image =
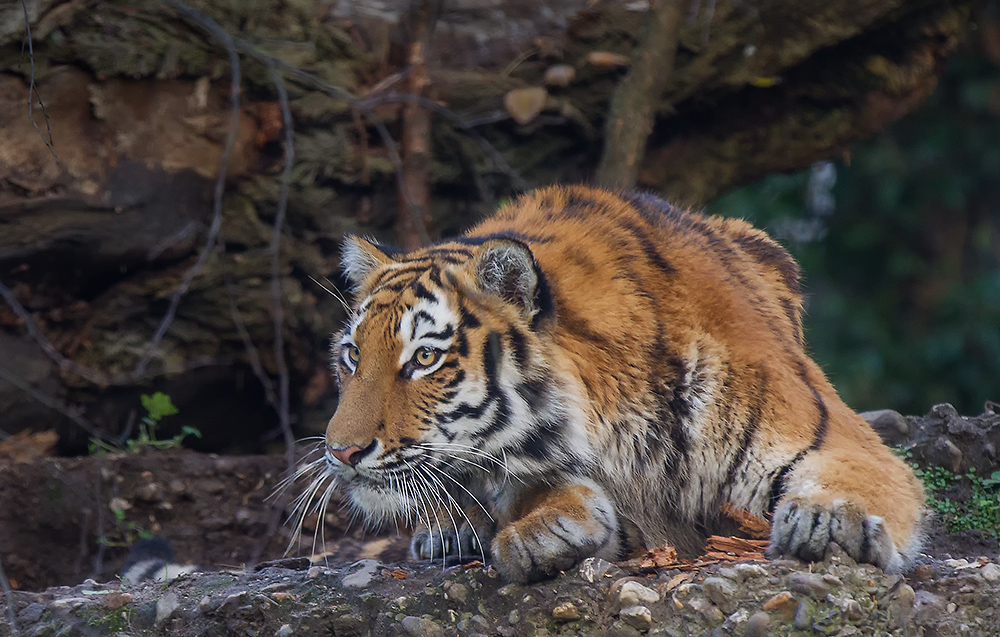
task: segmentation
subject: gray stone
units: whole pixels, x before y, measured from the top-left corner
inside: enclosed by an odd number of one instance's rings
[[[908,439],[910,435],[910,428],[906,419],[896,411],[887,409],[865,412],[860,414],[879,435],[886,444],[897,444]]]
[[[652,625],[652,615],[650,609],[644,606],[629,606],[631,607],[622,608],[619,614],[620,619],[627,624],[643,632],[647,632]]]
[[[490,624],[482,615],[475,615],[470,618],[459,621],[456,627],[460,634],[464,636],[471,637],[473,634],[486,633],[490,632]]]
[[[793,572],[789,577],[788,582],[791,590],[799,593],[808,595],[816,599],[824,599],[831,589],[830,584],[825,581],[820,574],[800,572]]]
[[[581,564],[578,571],[581,577],[590,583],[593,583],[603,577],[614,566],[612,563],[597,557],[591,557],[584,560]]]
[[[814,602],[809,598],[802,598],[799,603],[793,621],[795,627],[801,629],[806,629],[811,627],[815,608]]]
[[[728,617],[722,624],[721,628],[725,633],[730,634],[741,624],[746,623],[751,613],[745,609],[739,609]]]
[[[463,604],[467,601],[468,591],[467,587],[460,583],[454,583],[445,590],[445,598]]]
[[[915,593],[913,588],[904,584],[898,590],[888,606],[888,611],[890,618],[890,628],[900,628],[907,624],[914,612],[915,598]]]
[[[770,616],[765,612],[759,610],[748,618],[746,628],[746,637],[766,637],[769,633]]]
[[[705,595],[726,614],[732,613],[737,609],[740,593],[739,588],[730,580],[719,577],[710,577],[705,579],[702,585]]]
[[[988,563],[983,566],[980,571],[980,575],[989,582],[995,582],[1000,580],[1000,566],[994,563]]]
[[[294,632],[292,628],[289,624],[284,624],[275,632],[275,637],[290,637]]]
[[[619,600],[621,607],[627,607],[655,603],[660,600],[660,596],[657,592],[634,581],[628,581],[623,583],[619,592]]]
[[[445,634],[443,628],[439,626],[432,621],[424,618],[413,616],[405,616],[401,622],[401,625],[405,632],[412,637],[444,637]]]
[[[343,586],[355,588],[360,588],[368,586],[376,574],[379,564],[376,560],[370,559],[362,559],[351,566],[357,569],[342,579]]]

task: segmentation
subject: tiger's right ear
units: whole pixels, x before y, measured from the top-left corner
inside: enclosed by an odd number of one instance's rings
[[[369,240],[355,235],[346,235],[344,241],[341,252],[341,263],[343,272],[355,290],[359,289],[368,275],[377,269],[393,262],[392,258],[387,255],[380,246]]]

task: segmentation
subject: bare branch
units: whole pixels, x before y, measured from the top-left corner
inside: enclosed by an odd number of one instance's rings
[[[108,386],[111,382],[107,374],[78,364],[62,355],[43,335],[30,314],[18,300],[13,293],[7,286],[0,282],[0,295],[16,315],[20,318],[29,334],[36,342],[42,350],[61,370],[65,370],[75,374],[99,386]]]
[[[29,119],[55,160],[61,169],[63,166],[55,152],[50,124],[49,117],[35,83],[35,72],[33,46],[33,40],[31,32],[30,21],[26,0],[21,1],[25,21],[26,43],[28,48],[29,68],[28,113]],[[33,113],[33,102],[37,98],[46,126],[46,131],[44,134],[35,121]]]
[[[274,352],[278,375],[278,415],[285,442],[288,467],[292,468],[295,464],[294,437],[291,428],[289,408],[289,375],[284,348],[284,332],[280,264],[280,247],[283,227],[287,210],[294,158],[294,131],[287,91],[283,79],[274,66],[273,62],[269,60],[266,64],[278,94],[282,117],[282,124],[285,135],[284,144],[284,164],[277,209],[273,227],[271,246],[271,284],[272,316],[274,328]]]
[[[653,4],[649,26],[642,42],[634,54],[630,71],[615,91],[611,104],[605,129],[605,145],[595,180],[602,185],[618,188],[632,188],[636,183],[639,169],[655,119],[656,109],[673,71],[684,3],[680,0],[656,0]]]

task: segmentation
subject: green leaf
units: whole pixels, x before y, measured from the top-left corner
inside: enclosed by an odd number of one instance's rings
[[[155,421],[159,421],[166,416],[177,414],[179,411],[173,403],[168,395],[161,392],[157,392],[152,395],[141,394],[141,403],[143,407],[149,413],[149,418]]]

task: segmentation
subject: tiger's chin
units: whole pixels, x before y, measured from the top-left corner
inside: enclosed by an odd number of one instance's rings
[[[385,485],[381,485],[375,482],[354,480],[342,483],[345,492],[352,508],[361,513],[371,526],[381,526],[384,522],[394,519],[407,519],[417,508],[412,500]]]

